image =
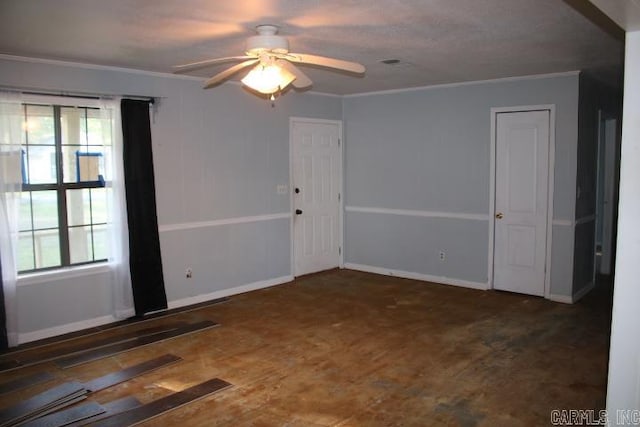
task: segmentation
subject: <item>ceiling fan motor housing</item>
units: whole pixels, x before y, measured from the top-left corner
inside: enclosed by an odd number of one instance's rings
[[[282,54],[285,54],[289,52],[289,44],[287,38],[277,35],[278,27],[274,25],[261,25],[256,27],[257,35],[248,38],[246,44],[246,54],[251,55],[258,55],[265,51]]]

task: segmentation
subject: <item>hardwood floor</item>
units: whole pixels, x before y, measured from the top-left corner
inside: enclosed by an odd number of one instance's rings
[[[564,305],[533,297],[489,291],[478,291],[344,270],[335,270],[304,277],[288,284],[231,297],[226,303],[213,305],[44,347],[23,350],[24,357],[54,349],[75,348],[79,343],[172,323],[213,320],[221,326],[165,341],[68,369],[61,369],[52,361],[0,374],[0,384],[44,370],[55,375],[53,380],[0,396],[1,409],[68,380],[85,382],[168,353],[181,357],[181,361],[91,395],[88,400],[103,403],[132,395],[144,404],[217,377],[234,386],[142,424],[146,426],[340,426],[399,425],[522,426],[549,425],[552,409],[603,409],[605,398],[610,319],[610,291],[603,285],[576,305]]]

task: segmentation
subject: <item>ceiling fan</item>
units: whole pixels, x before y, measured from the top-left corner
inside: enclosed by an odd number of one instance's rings
[[[279,27],[274,25],[258,25],[256,29],[257,35],[247,38],[245,55],[219,58],[190,63],[176,66],[174,73],[182,73],[224,63],[235,62],[239,63],[215,75],[206,81],[204,88],[208,89],[221,83],[235,74],[248,67],[254,66],[248,74],[241,80],[243,84],[261,93],[269,95],[274,99],[274,94],[281,91],[290,84],[297,89],[304,89],[312,86],[312,81],[295,64],[305,64],[348,72],[362,75],[365,71],[365,67],[358,63],[320,56],[289,52],[289,44],[287,38],[277,34]]]

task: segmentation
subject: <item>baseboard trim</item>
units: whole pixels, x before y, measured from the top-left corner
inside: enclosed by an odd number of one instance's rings
[[[78,331],[116,322],[120,320],[112,315],[108,315],[90,319],[84,320],[29,332],[18,334],[18,345],[34,341],[40,340]]]
[[[293,276],[290,275],[247,284],[206,294],[181,299],[168,302],[168,309],[173,309],[196,304],[242,293],[274,286],[289,282],[293,280]],[[18,334],[17,345],[61,335],[108,324],[121,320],[112,315],[108,315],[95,318],[56,326],[44,329]]]
[[[592,290],[593,290],[596,284],[592,281],[587,284],[587,285],[571,296],[550,294],[548,299],[552,301],[557,302],[568,304],[574,304],[582,298]]]
[[[436,283],[454,286],[481,290],[485,290],[489,289],[487,283],[469,281],[442,276],[436,276],[419,273],[403,271],[353,263],[345,263],[343,268],[389,276],[391,276]]]
[[[288,275],[280,277],[256,282],[227,289],[216,291],[211,293],[194,296],[168,302],[168,309],[173,309],[196,304],[243,293],[279,285],[290,282],[294,279],[292,275]]]
[[[573,304],[573,299],[571,296],[563,295],[549,294],[548,299],[549,300],[555,302],[566,304]]]
[[[594,289],[595,285],[596,284],[592,281],[591,281],[584,287],[577,292],[573,294],[572,301],[573,299],[573,303],[577,302],[592,290]]]

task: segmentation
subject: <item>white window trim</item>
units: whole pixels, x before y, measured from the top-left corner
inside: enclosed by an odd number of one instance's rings
[[[17,279],[17,286],[26,286],[34,284],[39,284],[52,282],[77,277],[84,277],[99,274],[108,273],[110,270],[108,261],[100,262],[76,266],[66,267],[53,270],[40,271],[36,272],[20,274]]]

